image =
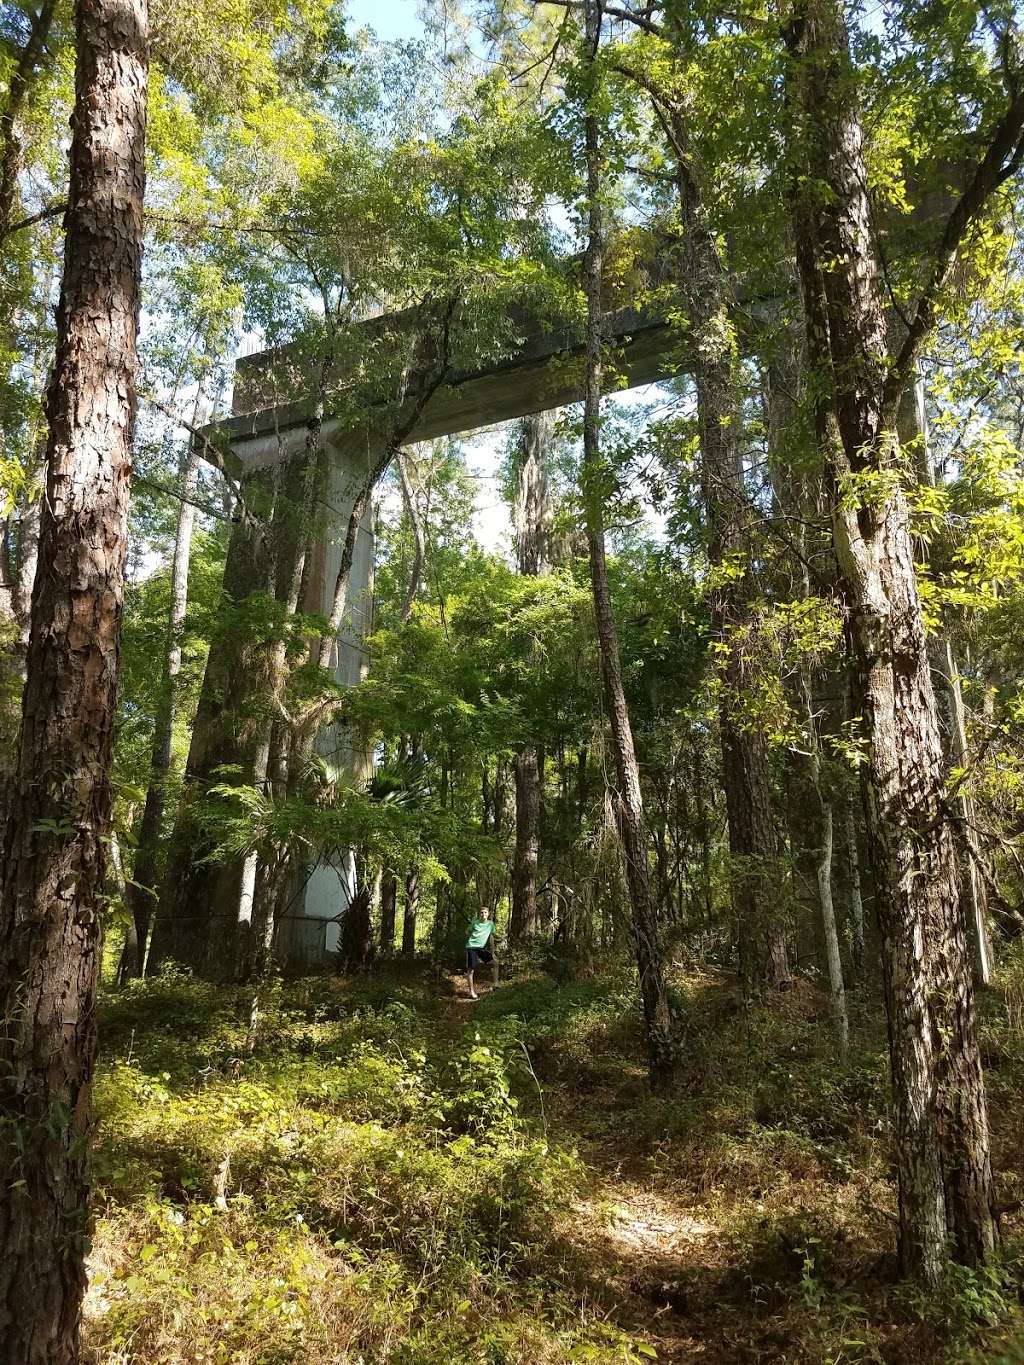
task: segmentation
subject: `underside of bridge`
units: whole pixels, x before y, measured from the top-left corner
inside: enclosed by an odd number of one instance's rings
[[[547,328],[526,316],[518,319],[511,349],[503,356],[460,366],[457,354],[444,379],[423,406],[402,445],[492,426],[533,413],[565,406],[582,399],[584,343],[581,324]],[[231,416],[215,427],[247,469],[270,464],[302,446],[310,420],[313,363],[296,348],[282,348],[242,358],[237,365]],[[661,311],[626,306],[605,314],[604,334],[610,349],[609,371],[616,386],[629,388],[671,377],[678,370],[679,345]],[[361,418],[327,416],[322,425],[323,440],[341,449],[357,449],[374,439],[387,423],[399,424],[402,415],[391,395],[369,393],[361,404]],[[417,313],[412,310],[356,324],[351,330],[360,350],[376,337],[388,335],[391,348],[400,349],[403,335],[417,325]],[[331,377],[338,388],[344,388],[345,375],[336,373]],[[415,395],[418,386],[414,375],[408,389]]]

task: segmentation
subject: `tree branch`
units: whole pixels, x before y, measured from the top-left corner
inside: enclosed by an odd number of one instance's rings
[[[603,15],[624,20],[653,35],[660,37],[664,36],[664,29],[647,15],[639,14],[628,8],[604,4],[602,8]],[[534,5],[544,4],[557,6],[566,9],[584,10],[583,0],[531,0]]]
[[[0,241],[20,231],[36,224],[62,215],[67,210],[67,200],[61,200],[47,206],[41,210],[14,223],[0,227]]]
[[[186,496],[179,491],[158,481],[134,473],[133,482],[149,488],[166,496],[196,508],[211,517],[221,521],[228,522],[233,520],[222,511],[215,508],[207,502]]]
[[[139,396],[170,420],[185,430],[197,442],[201,456],[222,474],[236,500],[236,506],[240,515],[245,516],[245,506],[240,487],[235,477],[228,468],[224,453],[206,434],[160,399],[149,388],[139,387]]]
[[[647,15],[638,14],[630,9],[612,5],[605,5],[603,9],[605,14],[611,17],[621,19],[632,24],[646,32],[659,37],[663,37],[665,32],[662,26],[658,24]]]
[[[886,380],[883,397],[887,406],[895,402],[909,377],[921,346],[934,322],[940,292],[946,280],[955,257],[970,227],[979,218],[992,194],[1021,167],[1024,156],[1024,93],[1016,93],[995,130],[986,154],[978,164],[970,181],[948,218],[934,261],[930,277],[920,297],[906,336]]]

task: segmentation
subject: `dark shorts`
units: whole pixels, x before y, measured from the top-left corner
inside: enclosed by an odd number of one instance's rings
[[[466,960],[467,970],[471,972],[474,971],[478,963],[491,964],[494,959],[494,952],[489,948],[486,947],[482,948],[467,948],[466,953]]]

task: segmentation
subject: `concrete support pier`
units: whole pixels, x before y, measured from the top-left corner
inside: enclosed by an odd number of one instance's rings
[[[278,960],[286,971],[312,970],[329,962],[337,951],[340,932],[338,919],[358,890],[353,850],[338,850],[312,868],[299,869],[299,884],[294,902],[284,916],[279,918],[276,942]],[[340,448],[329,445],[330,463],[324,501],[332,508],[332,523],[315,548],[305,609],[330,615],[348,519],[356,492],[363,478],[365,461],[355,458],[350,444]],[[368,665],[366,639],[372,628],[374,544],[371,507],[367,508],[358,530],[351,572],[346,616],[331,652],[330,667],[336,682],[349,688],[356,685],[366,677]],[[331,780],[342,785],[364,783],[373,773],[373,754],[346,725],[335,722],[322,729],[315,745]]]

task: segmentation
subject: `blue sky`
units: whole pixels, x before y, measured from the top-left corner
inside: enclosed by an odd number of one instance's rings
[[[374,29],[380,38],[386,40],[416,37],[423,31],[418,16],[418,0],[349,0],[347,10],[356,26],[368,26]]]

